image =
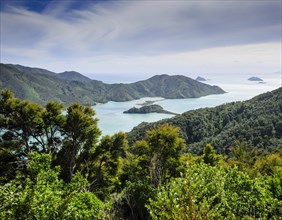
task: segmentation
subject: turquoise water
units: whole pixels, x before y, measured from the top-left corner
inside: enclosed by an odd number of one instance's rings
[[[160,120],[166,118],[172,117],[172,115],[154,113],[146,114],[123,114],[123,111],[125,111],[132,107],[138,105],[136,104],[141,104],[148,100],[157,100],[160,98],[144,98],[132,101],[124,102],[109,102],[105,104],[98,105],[93,107],[95,109],[97,116],[99,120],[98,124],[100,129],[102,130],[103,135],[109,134],[110,135],[120,131],[127,132],[131,130],[135,126],[143,122],[143,121],[148,122],[152,122]]]
[[[222,104],[234,101],[242,101],[247,100],[259,94],[279,88],[281,82],[280,79],[280,74],[277,73],[271,76],[269,75],[262,77],[266,83],[262,84],[248,81],[245,75],[237,75],[231,79],[227,76],[214,77],[205,82],[205,83],[213,85],[218,85],[228,93],[217,95],[211,95],[199,98],[179,99],[164,99],[160,101],[161,97],[151,98],[143,98],[138,100],[123,102],[109,102],[105,104],[101,104],[93,107],[94,108],[99,119],[99,127],[102,131],[103,135],[111,135],[119,131],[128,132],[135,126],[143,122],[152,122],[167,118],[174,117],[171,115],[154,113],[146,114],[123,114],[123,111],[143,103],[146,101],[154,100],[166,110],[178,113],[182,113],[191,110],[207,107],[213,107]]]

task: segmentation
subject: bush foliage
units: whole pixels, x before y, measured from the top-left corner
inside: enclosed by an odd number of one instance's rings
[[[279,146],[281,135],[280,125],[282,119],[272,115],[281,107],[281,103],[270,104],[280,96],[282,89],[257,97],[245,104],[236,103],[211,109],[188,113],[176,118],[178,122],[156,124],[145,132],[142,138],[132,143],[127,141],[127,134],[120,132],[111,136],[101,137],[93,109],[73,102],[63,114],[63,105],[53,102],[47,103],[45,107],[15,98],[9,90],[1,91],[0,108],[0,219],[149,219],[280,219],[282,215],[282,152]],[[218,148],[223,142],[218,137],[232,134],[236,141],[226,142],[226,147]],[[192,152],[195,146],[201,144],[202,150],[197,150],[197,155],[187,151],[192,143]],[[244,120],[250,116],[249,126],[242,127],[240,120]],[[183,127],[187,127],[190,139],[183,137]],[[263,119],[260,112],[266,112],[271,114]],[[229,119],[223,120],[230,111],[234,113]],[[209,130],[203,129],[202,120],[206,120],[204,124]],[[190,140],[199,140],[196,145]],[[208,123],[207,113],[212,120]],[[220,144],[214,147],[215,140]],[[246,140],[247,136],[253,141]],[[255,111],[260,104],[259,110]],[[240,131],[236,130],[239,125]],[[212,143],[206,141],[211,139]]]

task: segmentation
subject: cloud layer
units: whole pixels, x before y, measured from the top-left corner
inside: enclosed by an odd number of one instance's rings
[[[21,5],[6,3],[1,9],[1,62],[16,62],[37,65],[58,71],[74,68],[79,71],[89,72],[135,72],[150,71],[149,66],[152,72],[160,72],[164,70],[163,66],[171,65],[171,70],[184,71],[188,63],[196,67],[202,64],[215,66],[215,72],[219,67],[221,62],[230,57],[229,50],[223,48],[232,48],[231,52],[238,51],[227,64],[238,66],[239,60],[243,56],[251,63],[261,62],[270,69],[279,68],[279,58],[281,58],[281,1],[112,1],[100,2],[84,1],[84,5],[76,1],[45,1],[44,6],[34,8],[34,1],[30,0]],[[222,63],[223,69],[229,68],[226,64]],[[227,54],[221,54],[224,50]],[[259,65],[254,65],[256,69]],[[259,50],[256,54],[255,50]]]

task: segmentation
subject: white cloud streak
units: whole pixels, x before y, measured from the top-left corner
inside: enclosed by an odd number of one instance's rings
[[[277,1],[137,1],[114,1],[101,4],[89,5],[85,8],[75,9],[68,9],[74,1],[60,1],[59,5],[52,3],[42,12],[31,11],[22,7],[12,7],[1,12],[1,62],[34,63],[31,65],[62,71],[67,67],[83,72],[116,73],[161,72],[167,71],[176,72],[184,72],[188,69],[205,71],[213,68],[214,72],[221,70],[232,72],[231,68],[246,70],[265,67],[273,69],[279,68],[281,53],[281,2]]]

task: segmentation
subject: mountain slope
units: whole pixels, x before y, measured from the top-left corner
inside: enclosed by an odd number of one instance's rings
[[[185,139],[188,147],[187,150],[196,153],[200,153],[207,143],[210,143],[217,149],[218,153],[229,154],[229,147],[233,146],[236,140],[248,142],[251,145],[265,151],[274,151],[282,147],[282,88],[257,96],[250,100],[242,102],[235,102],[218,106],[213,108],[206,108],[190,111],[187,112],[169,119],[165,119],[155,123],[142,123],[128,133],[128,138],[130,142],[142,139],[147,131],[159,124],[168,123],[180,128],[182,137]]]
[[[82,82],[78,81],[74,81],[62,79],[55,74],[47,74],[40,72],[30,71],[27,69],[22,68],[19,70],[10,65],[6,65],[0,64],[0,90],[7,88],[11,90],[15,95],[17,97],[23,99],[28,99],[35,102],[41,104],[45,104],[48,100],[53,100],[57,102],[61,102],[67,105],[73,102],[78,101],[86,105],[94,105],[97,101],[104,101],[103,99],[101,100],[95,91],[98,90],[100,94],[104,89],[105,85],[101,82],[97,81]]]
[[[58,76],[59,78],[68,80],[77,81],[87,81],[92,80],[87,77],[77,72],[73,71],[64,71],[66,72],[59,73]]]
[[[56,76],[56,73],[43,69],[39,68],[28,67],[19,65],[9,64],[2,64],[5,65],[7,67],[9,67],[11,71],[13,69],[19,72],[33,74],[43,74],[52,76]],[[2,66],[1,67],[2,69]]]
[[[0,90],[7,88],[14,92],[15,96],[23,99],[27,99],[42,104],[46,103],[49,100],[54,100],[68,105],[74,101],[78,101],[85,105],[93,105],[97,102],[104,103],[108,101],[127,101],[144,97],[160,97],[173,99],[176,98],[194,98],[212,94],[221,94],[225,92],[222,89],[216,86],[212,86],[198,82],[185,76],[178,76],[158,75],[146,80],[128,84],[119,83],[111,84],[106,84],[100,81],[90,79],[76,72],[65,72],[58,74],[45,70],[37,68],[24,67],[19,65],[5,64],[0,64]]]

